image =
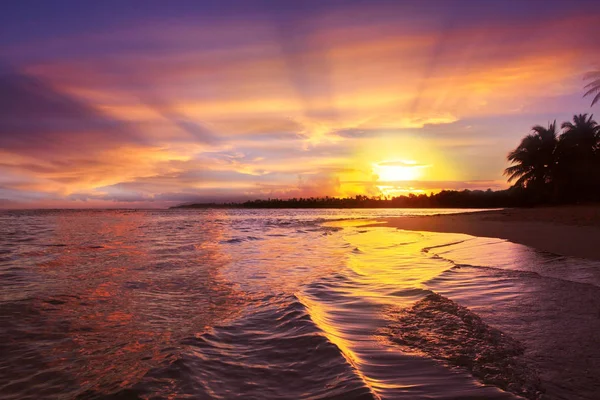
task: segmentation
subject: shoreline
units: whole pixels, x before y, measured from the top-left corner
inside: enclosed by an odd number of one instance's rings
[[[540,251],[563,255],[600,261],[600,205],[591,206],[573,206],[508,209],[443,215],[400,217],[391,217],[383,219],[381,223],[365,225],[367,227],[391,227],[404,230],[467,234],[471,236],[497,238],[532,247]]]

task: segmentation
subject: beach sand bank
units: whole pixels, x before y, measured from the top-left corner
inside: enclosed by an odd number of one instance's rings
[[[512,242],[529,246],[538,250],[561,255],[600,260],[600,205],[585,206],[544,207],[534,208],[510,209],[446,215],[387,218],[381,223],[371,226],[384,226],[407,230],[466,234],[474,236],[505,239]]]

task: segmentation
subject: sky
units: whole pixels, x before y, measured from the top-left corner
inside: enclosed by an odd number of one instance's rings
[[[272,197],[383,195],[431,193],[444,189],[503,189],[509,186],[501,172],[507,167],[506,155],[534,125],[570,119],[574,113],[593,113],[589,98],[582,98],[585,72],[600,68],[600,2],[516,0],[330,1],[48,1],[6,0],[0,8],[0,208],[157,208],[192,202],[220,202]]]

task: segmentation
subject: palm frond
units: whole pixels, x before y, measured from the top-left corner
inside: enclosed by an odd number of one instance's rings
[[[595,97],[594,97],[592,101],[591,106],[594,106],[599,100],[600,102],[600,92],[598,93],[597,93]]]
[[[511,174],[504,174],[508,176],[507,179],[507,180],[509,183],[514,181],[520,179],[528,174],[528,172],[527,171],[521,172],[522,171],[518,171]]]
[[[530,173],[530,168],[526,168],[525,166],[521,165],[517,164],[519,165],[514,165],[510,167],[506,168],[503,174],[508,177],[508,181],[510,182],[519,177],[527,174]]]
[[[524,173],[528,171],[530,169],[522,164],[517,164],[506,168],[505,170],[505,174],[512,174],[516,172],[519,172]]]
[[[561,128],[564,129],[570,130],[575,128],[575,125],[569,121],[568,121],[561,123]]]
[[[584,90],[587,89],[584,95],[584,97],[595,95],[590,106],[594,106],[600,99],[600,70],[594,71],[585,74],[584,79],[592,81],[584,86]]]
[[[600,78],[599,78],[585,85],[584,88],[600,87]]]
[[[515,185],[521,187],[525,187],[527,182],[531,181],[533,177],[533,173],[529,173],[520,177],[515,183]]]
[[[600,92],[600,84],[599,86],[593,87],[586,92],[584,93],[583,97],[586,97],[593,94],[597,92]],[[586,86],[585,88],[587,88]]]

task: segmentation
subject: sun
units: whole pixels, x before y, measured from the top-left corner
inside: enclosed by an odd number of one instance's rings
[[[411,181],[417,179],[417,172],[415,168],[398,166],[388,166],[386,167],[380,167],[378,173],[380,181]]]
[[[418,179],[421,175],[421,165],[413,161],[387,161],[374,164],[373,167],[375,174],[379,176],[379,181],[387,182],[402,181],[413,181]]]

